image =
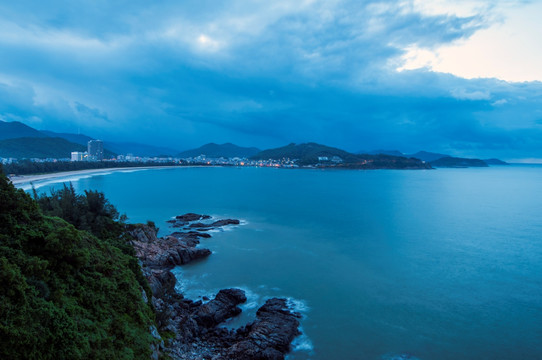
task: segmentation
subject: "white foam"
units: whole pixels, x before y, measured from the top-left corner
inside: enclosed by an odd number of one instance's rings
[[[299,328],[301,334],[293,340],[292,345],[292,350],[296,352],[313,352],[314,348],[313,344],[309,337],[307,336],[302,327]]]
[[[25,183],[21,183],[24,185],[17,185],[17,187],[25,191],[31,190],[34,186],[35,189],[59,183],[64,183],[75,182],[82,179],[89,178],[96,175],[80,175],[78,176],[69,176],[65,177],[46,180],[37,180],[33,182]]]
[[[310,307],[307,305],[306,301],[289,297],[287,299],[287,306],[288,306],[290,310],[300,313],[303,315],[310,311]]]

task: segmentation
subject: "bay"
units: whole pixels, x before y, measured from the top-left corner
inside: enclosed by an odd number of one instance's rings
[[[227,287],[241,287],[247,291],[249,299],[241,316],[225,326],[239,326],[251,320],[256,310],[270,296],[288,297],[293,306],[303,314],[302,327],[304,335],[297,340],[290,359],[391,359],[400,357],[414,359],[542,359],[542,185],[542,166],[511,166],[473,169],[443,169],[423,171],[349,171],[252,168],[184,168],[117,172],[71,180],[76,190],[93,189],[103,191],[108,199],[133,222],[155,221],[162,236],[171,232],[165,220],[188,211],[209,214],[216,217],[241,219],[243,224],[215,234],[201,245],[214,251],[210,258],[175,269],[181,291],[195,299]],[[37,190],[45,191],[60,184],[45,183]]]

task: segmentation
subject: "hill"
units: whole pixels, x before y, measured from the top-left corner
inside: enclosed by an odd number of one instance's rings
[[[450,157],[450,155],[428,152],[424,151],[420,151],[416,153],[408,156],[413,157],[427,162],[431,162],[445,157]]]
[[[45,130],[41,130],[40,132],[45,135],[49,137],[55,137],[62,138],[73,143],[74,143],[86,146],[90,140],[94,140],[94,138],[88,136],[83,134],[62,133],[58,133],[51,131]]]
[[[488,167],[488,164],[482,160],[478,159],[461,158],[451,157],[444,157],[430,162],[430,164],[435,167],[445,167],[456,168],[477,167]]]
[[[104,147],[108,149],[117,154],[121,154],[125,155],[130,153],[136,156],[146,156],[151,157],[163,155],[173,156],[179,151],[170,148],[144,144],[133,142],[118,142],[104,141]]]
[[[19,122],[4,122],[0,121],[0,140],[4,140],[22,138],[62,138],[70,143],[84,146],[84,149],[80,147],[73,148],[65,155],[60,158],[69,158],[71,151],[86,151],[88,141],[96,139],[85,134],[59,133],[47,130],[37,130]],[[116,142],[104,141],[104,156],[107,158],[120,154],[126,154],[130,153],[137,156],[154,156],[165,155],[172,156],[179,151],[170,148],[130,142]],[[24,156],[29,157],[45,158],[50,157],[51,152],[30,151],[34,156]],[[16,150],[24,153],[24,148],[20,148],[16,146],[16,149],[9,149],[9,151]],[[0,157],[17,157],[15,156],[6,156],[0,155]],[[63,145],[57,144],[56,148]]]
[[[181,152],[177,156],[182,158],[195,157],[202,155],[212,158],[217,158],[222,157],[227,158],[238,157],[242,158],[246,157],[250,157],[260,152],[260,149],[253,147],[242,147],[231,143],[219,144],[212,143],[208,143],[198,148]]]
[[[368,153],[364,152],[358,152],[358,154],[365,154],[380,155],[378,154],[385,155],[398,156],[402,157],[406,157],[406,155],[401,152],[397,150],[373,150]]]
[[[72,143],[78,144],[84,146],[86,150],[90,140],[94,140],[94,138],[88,136],[83,134],[62,133],[58,133],[51,131],[45,130],[41,130],[40,132],[50,137],[55,137],[64,139]],[[109,149],[106,143],[104,143],[104,158],[106,159],[111,158],[116,156],[117,154]],[[71,150],[74,151],[81,151],[79,150]]]
[[[136,156],[151,156],[166,155],[170,156],[175,154],[177,151],[169,148],[143,144],[132,142],[118,142],[104,141],[104,152],[105,157],[110,157],[120,153],[124,155],[130,153]],[[93,138],[83,134],[61,133],[51,132],[53,131],[41,130],[42,133],[52,137],[59,137],[67,140],[71,142],[87,146],[87,142],[95,138]]]
[[[483,160],[486,164],[491,165],[510,165],[510,164],[506,162],[499,159],[493,158],[491,159],[485,159]]]
[[[298,165],[316,165],[320,167],[346,168],[355,169],[421,169],[432,168],[429,164],[424,163],[418,159],[387,155],[353,154],[340,149],[315,143],[298,144],[292,143],[286,146],[263,151],[251,157],[254,160],[277,160],[288,159],[292,160],[296,159]]]
[[[70,158],[72,151],[86,151],[87,147],[79,144],[73,143],[61,138],[39,137],[22,137],[24,138],[19,138],[0,140],[0,157],[9,158],[9,157],[21,159],[24,158]]]
[[[35,137],[39,138],[46,137],[48,136],[39,131],[20,122],[15,121],[13,122],[6,122],[0,121],[0,140],[25,137]]]
[[[356,162],[360,159],[360,157],[340,149],[315,143],[298,144],[292,143],[283,147],[261,151],[250,158],[256,160],[275,160],[288,159],[292,160],[297,159],[299,164],[315,164],[319,162],[319,157],[326,157],[331,158],[334,156],[340,157],[342,161],[351,163]]]

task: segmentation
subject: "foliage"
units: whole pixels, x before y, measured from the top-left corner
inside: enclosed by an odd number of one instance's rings
[[[150,305],[144,303],[141,288],[141,272],[135,258],[128,254],[127,247],[121,250],[123,241],[120,235],[122,223],[117,221],[119,214],[100,193],[90,191],[78,196],[70,185],[49,197],[41,196],[36,201],[21,190],[17,190],[0,174],[0,359],[120,359],[149,358],[152,339],[148,327],[153,324],[153,314]],[[43,212],[38,205],[44,206]],[[75,229],[80,227],[87,231]]]
[[[280,148],[265,150],[255,155],[250,159],[259,160],[263,160],[272,159],[276,160],[287,159],[298,159],[297,164],[302,165],[310,165],[321,164],[328,167],[362,169],[369,169],[386,168],[395,169],[418,168],[430,168],[430,166],[417,159],[379,154],[378,155],[360,154],[353,154],[337,148],[330,147],[316,143],[296,144],[293,143]],[[336,156],[341,160],[337,165],[329,161],[321,163],[318,157],[326,157],[330,159]]]

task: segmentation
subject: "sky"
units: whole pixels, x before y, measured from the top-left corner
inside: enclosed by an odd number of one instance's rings
[[[396,149],[408,154],[423,150],[483,158],[494,157],[517,161],[542,161],[542,21],[542,2],[523,0],[378,0],[289,0],[260,1],[238,0],[223,1],[73,0],[0,0],[0,121],[20,121],[38,129],[85,134],[106,140],[133,141],[185,150],[211,142],[266,148],[312,141],[353,151]]]

